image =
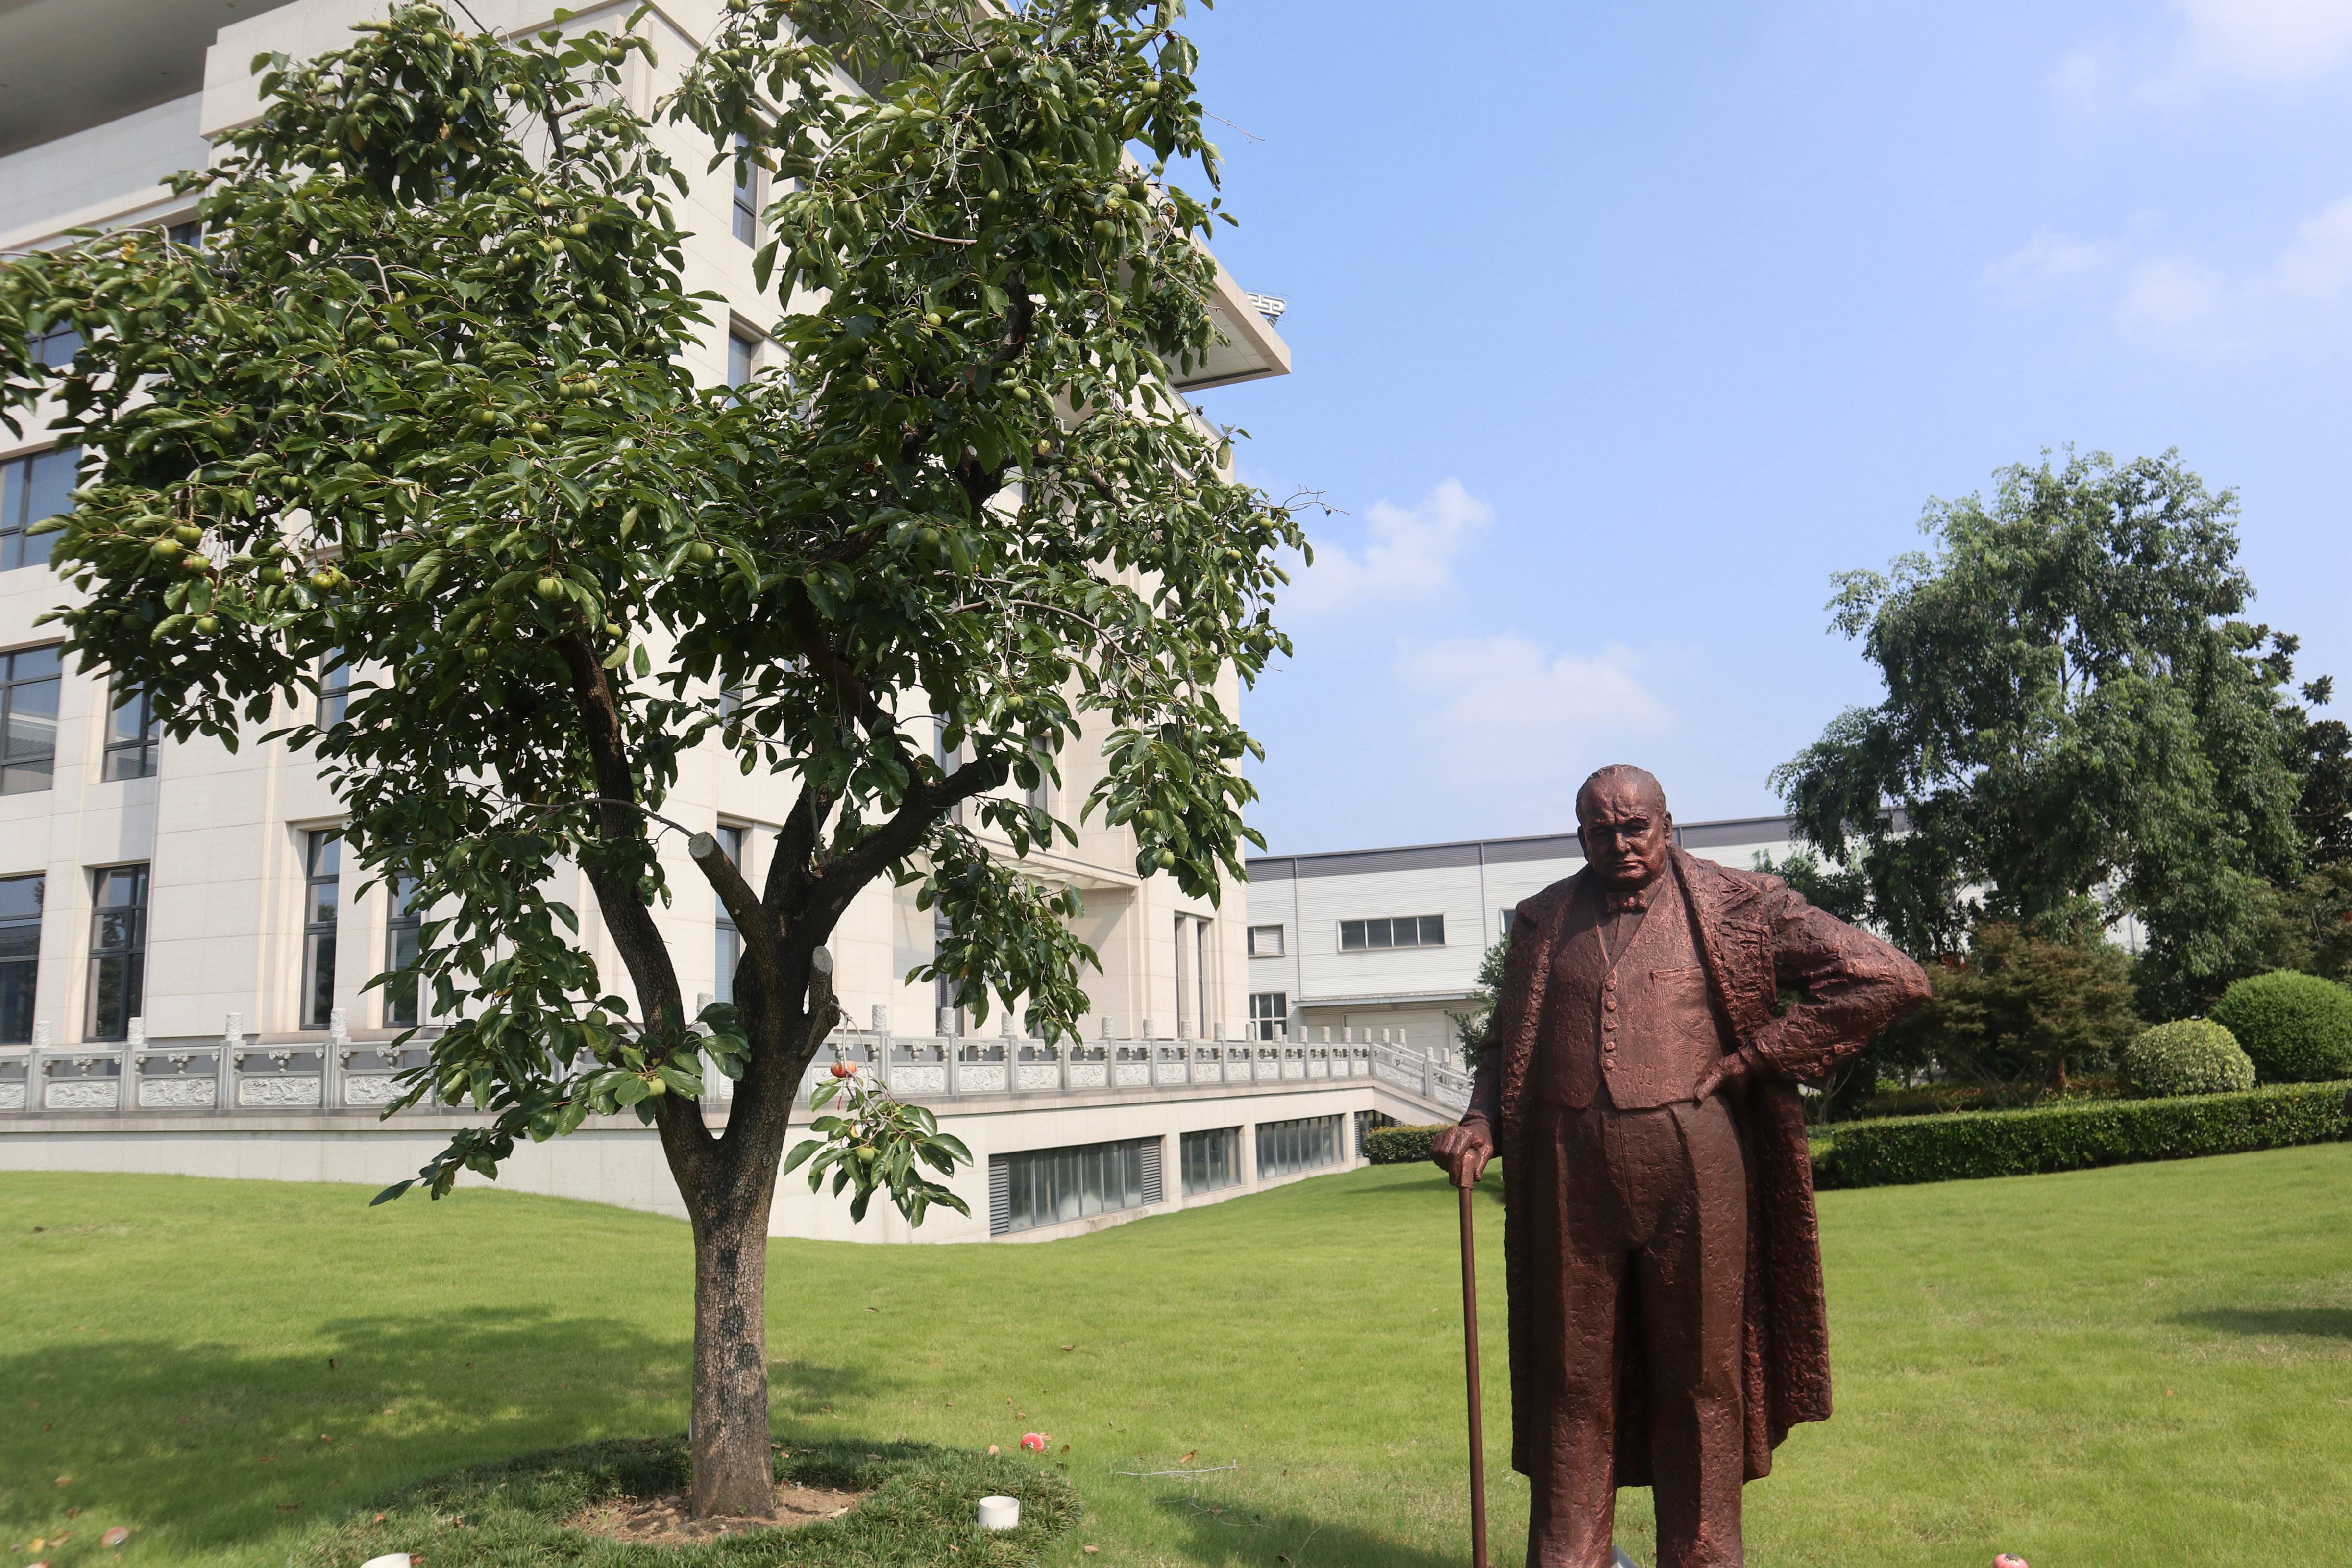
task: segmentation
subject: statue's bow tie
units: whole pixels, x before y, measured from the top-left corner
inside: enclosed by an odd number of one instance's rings
[[[1610,895],[1607,903],[1608,911],[1612,916],[1641,912],[1646,910],[1648,896],[1646,890]]]

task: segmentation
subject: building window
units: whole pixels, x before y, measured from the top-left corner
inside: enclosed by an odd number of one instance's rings
[[[1257,1125],[1257,1176],[1262,1181],[1339,1163],[1342,1158],[1342,1117],[1334,1115]]]
[[[1250,957],[1283,956],[1285,952],[1285,929],[1281,924],[1251,925],[1247,930],[1247,951]]]
[[[1174,966],[1177,1038],[1206,1034],[1210,1009],[1209,989],[1206,973],[1208,949],[1206,936],[1209,921],[1197,917],[1180,914],[1174,916]]]
[[[1161,1139],[1149,1138],[992,1156],[990,1167],[990,1232],[995,1236],[1157,1204],[1161,1201]]]
[[[55,765],[61,668],[60,647],[55,645],[0,655],[0,795],[45,791],[51,787]]]
[[[304,909],[304,955],[300,1026],[308,1030],[328,1027],[334,1006],[337,931],[340,903],[340,829],[311,830],[305,835],[306,877]]]
[[[956,982],[943,971],[934,977],[935,1027],[940,1036],[953,1038],[963,1036],[965,1020],[964,1009],[957,998]],[[932,931],[932,963],[946,951],[953,937],[952,925],[944,907],[934,905]]]
[[[728,344],[727,384],[730,388],[741,388],[751,381],[756,369],[760,343],[756,337],[739,330],[730,331]]]
[[[75,355],[85,343],[82,335],[71,326],[57,325],[27,341],[33,358],[47,368],[62,369],[69,367]]]
[[[734,236],[740,242],[755,247],[758,243],[759,214],[757,196],[760,169],[750,161],[750,143],[747,136],[739,133],[735,142],[737,155],[732,198]]]
[[[143,1005],[143,957],[148,894],[148,867],[142,864],[94,870],[89,1016],[86,1037],[93,1042],[128,1039],[130,1019],[142,1015]]]
[[[32,526],[71,509],[69,496],[76,480],[80,447],[61,447],[0,464],[0,572],[48,563],[55,534],[27,536]]]
[[[1282,992],[1253,993],[1250,997],[1251,1033],[1256,1039],[1269,1041],[1286,1037],[1288,1015],[1286,994]]]
[[[1516,916],[1516,909],[1508,909],[1499,911],[1499,928],[1501,936],[1505,939],[1508,939]]]
[[[341,649],[332,649],[323,656],[320,666],[316,728],[323,731],[342,721],[347,711],[352,682],[351,668]]]
[[[739,929],[714,889],[714,900],[717,905],[716,964],[713,1000],[732,1003],[736,977],[740,963],[742,942]],[[748,829],[742,826],[721,824],[717,828],[717,840],[729,860],[741,871],[745,867],[744,852]]]
[[[1339,921],[1339,950],[1343,952],[1444,946],[1444,919],[1440,915]]]
[[[1031,759],[1037,771],[1035,784],[1024,789],[1024,802],[1033,811],[1050,815],[1054,805],[1053,794],[1052,752],[1042,745],[1032,749]],[[1050,848],[1050,837],[1045,845]]]
[[[145,691],[129,688],[118,676],[112,686],[112,702],[104,752],[102,778],[109,781],[155,776],[162,731],[153,715],[152,700]]]
[[[414,966],[420,953],[422,914],[416,879],[399,875],[392,883],[386,926],[385,970],[395,973]],[[420,1022],[423,977],[413,975],[390,981],[385,990],[384,1020],[386,1026],[413,1026]]]
[[[0,1044],[27,1044],[31,1040],[35,1011],[38,953],[45,878],[36,875],[0,879]]]
[[[202,218],[193,218],[170,224],[166,230],[167,241],[173,245],[199,250],[204,247],[205,226]]]
[[[1241,1127],[1220,1129],[1182,1133],[1181,1142],[1181,1191],[1186,1196],[1235,1186],[1241,1183]]]

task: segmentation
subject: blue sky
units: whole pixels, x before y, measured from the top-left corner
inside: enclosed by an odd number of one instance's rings
[[[1232,0],[1191,20],[1242,226],[1218,247],[1246,288],[1287,297],[1293,376],[1205,395],[1210,416],[1250,429],[1243,472],[1277,493],[1312,488],[1347,514],[1313,524],[1319,557],[1281,613],[1298,651],[1245,699],[1245,718],[1269,749],[1252,819],[1279,852],[1546,831],[1570,826],[1576,782],[1605,761],[1652,766],[1685,820],[1775,811],[1765,777],[1843,708],[1878,695],[1857,648],[1825,631],[1830,574],[1916,549],[1923,502],[1987,488],[1993,469],[2066,443],[2130,456],[2174,447],[2213,486],[2236,488],[2259,616],[2305,638],[2301,672],[2352,677],[2352,532],[2345,525],[2352,296],[2352,0],[1598,5]]]

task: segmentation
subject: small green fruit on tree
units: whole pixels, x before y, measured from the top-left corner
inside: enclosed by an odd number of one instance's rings
[[[836,1015],[824,943],[857,895],[887,879],[915,881],[946,932],[930,967],[976,1015],[1013,996],[1048,1037],[1072,1032],[1086,1005],[1076,897],[1024,877],[1015,859],[1075,831],[1003,785],[1034,786],[1090,720],[1109,733],[1087,810],[1136,828],[1138,865],[1209,897],[1241,868],[1249,738],[1215,692],[1288,647],[1269,616],[1278,551],[1305,545],[1290,512],[1225,476],[1223,445],[1169,384],[1213,347],[1214,262],[1198,242],[1217,205],[1135,181],[1129,142],[1214,167],[1171,0],[1038,0],[1013,8],[941,0],[733,2],[665,110],[798,182],[765,216],[778,237],[757,258],[790,375],[698,390],[672,355],[701,325],[667,196],[682,185],[623,88],[636,34],[488,37],[431,5],[399,5],[340,53],[264,64],[261,113],[179,187],[201,195],[205,249],[123,230],[0,266],[0,409],[52,390],[94,464],[54,558],[83,597],[61,614],[73,650],[150,692],[165,728],[236,743],[331,663],[354,671],[343,721],[286,732],[317,755],[361,864],[428,910],[415,966],[378,983],[429,985],[441,1031],[407,1088],[487,1111],[420,1173],[434,1194],[600,1111],[631,1110],[657,1129],[696,1240],[692,1508],[699,1514],[772,1512],[764,1290],[769,1210],[799,1083]],[[657,911],[674,895],[656,849],[682,754],[701,744],[798,788],[759,889],[701,833],[687,850],[743,938],[736,1001],[689,1018]],[[878,1106],[841,1119],[860,1208],[878,1187],[911,1216],[953,1195],[915,1172],[959,1151]],[[628,994],[603,975],[558,883],[585,881]],[[61,374],[30,362],[24,333],[71,325],[89,345]],[[703,1058],[739,1081],[722,1137],[703,1118]],[[152,518],[195,531],[160,553]]]

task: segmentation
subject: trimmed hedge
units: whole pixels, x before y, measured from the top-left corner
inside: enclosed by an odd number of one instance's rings
[[[2142,1032],[2122,1053],[2123,1074],[2134,1092],[2144,1097],[2170,1097],[2245,1091],[2256,1087],[2255,1066],[2226,1027],[2204,1018],[2189,1018],[2157,1025]]]
[[[2283,1086],[2238,1093],[2063,1105],[2032,1110],[1979,1112],[1837,1124],[1833,1147],[1816,1166],[1817,1186],[1863,1187],[2050,1173],[2132,1163],[2196,1157],[2321,1142],[2344,1138],[2347,1128],[2347,1098],[2351,1083]]]
[[[413,1484],[319,1531],[289,1552],[289,1568],[344,1568],[377,1555],[408,1552],[431,1568],[930,1568],[951,1563],[982,1568],[1027,1568],[1084,1512],[1075,1489],[1055,1470],[1010,1456],[979,1455],[903,1442],[867,1445],[838,1439],[793,1443],[777,1457],[779,1480],[872,1492],[846,1515],[783,1531],[747,1530],[678,1547],[618,1542],[573,1527],[587,1507],[620,1499],[658,1496],[685,1490],[691,1468],[684,1438],[604,1440],[456,1471]],[[1022,1523],[1011,1531],[982,1531],[974,1520],[979,1497],[1002,1493],[1023,1499]]]
[[[2332,1080],[2352,1076],[2352,990],[2321,977],[2284,969],[2234,982],[2212,1009],[2211,1019],[2228,1028],[2252,1061],[2261,1081],[2267,1084]]]
[[[1401,1125],[1380,1128],[1366,1134],[1364,1140],[1364,1156],[1371,1164],[1412,1163],[1430,1161],[1432,1140],[1452,1123],[1427,1125]]]

